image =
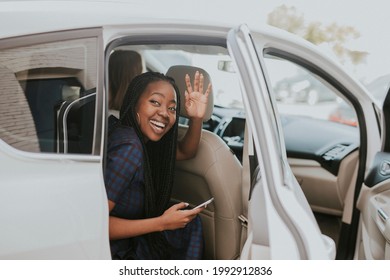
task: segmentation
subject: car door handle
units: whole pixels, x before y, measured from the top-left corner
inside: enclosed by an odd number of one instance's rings
[[[381,208],[380,207],[377,211],[378,214],[382,221],[386,222],[388,218],[388,216],[386,212]]]

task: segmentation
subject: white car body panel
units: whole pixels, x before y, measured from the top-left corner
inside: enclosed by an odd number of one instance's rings
[[[100,186],[104,186],[100,158],[92,155],[89,160],[77,161],[74,156],[33,155],[19,151],[10,147],[0,140],[0,156],[1,176],[0,193],[1,207],[0,220],[2,224],[2,231],[0,241],[0,259],[110,259],[107,230],[108,224],[107,215],[108,211],[106,193]]]

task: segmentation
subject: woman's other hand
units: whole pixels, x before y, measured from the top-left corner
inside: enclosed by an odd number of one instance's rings
[[[161,217],[160,215],[163,230],[172,230],[180,228],[183,228],[196,217],[196,215],[200,213],[204,208],[192,209],[186,210],[185,208],[189,205],[186,203],[183,202],[176,204],[167,209]]]

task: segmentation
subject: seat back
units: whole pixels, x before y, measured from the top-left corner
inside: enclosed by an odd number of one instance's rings
[[[238,218],[242,210],[241,187],[241,175],[242,167],[239,161],[226,144],[220,137],[209,131],[203,130],[196,156],[190,160],[178,161],[176,164],[176,173],[175,182],[172,195],[172,199],[176,201],[184,201],[189,203],[194,206],[207,200],[214,196],[214,201],[210,204],[200,214],[204,228],[205,248],[204,259],[235,259],[239,257],[240,251],[240,244],[241,224]],[[192,79],[196,70],[204,74],[206,80],[210,80],[209,76],[203,69],[187,66],[173,66],[167,73],[167,75],[173,77],[178,85],[183,100],[184,98],[185,83],[177,81],[184,81],[185,74],[189,74]],[[186,125],[180,125],[179,130],[179,139],[184,136],[188,128]],[[212,97],[209,101],[209,109],[204,121],[211,117],[213,105]]]

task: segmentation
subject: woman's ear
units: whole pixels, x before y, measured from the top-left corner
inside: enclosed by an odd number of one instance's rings
[[[136,113],[137,117],[137,122],[139,126],[140,124],[140,117],[138,112]]]

